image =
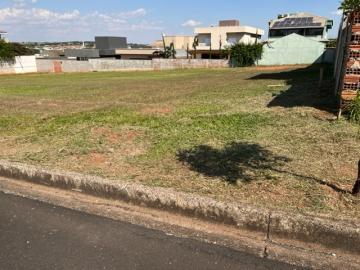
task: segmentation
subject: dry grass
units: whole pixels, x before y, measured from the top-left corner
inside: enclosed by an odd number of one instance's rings
[[[168,187],[187,192],[192,192],[213,197],[225,201],[243,201],[258,205],[333,216],[360,217],[360,200],[343,192],[350,191],[355,180],[360,150],[359,126],[346,120],[334,121],[333,101],[329,95],[333,86],[329,76],[320,90],[317,86],[318,69],[297,69],[293,70],[273,69],[253,69],[193,70],[161,72],[104,73],[49,75],[3,76],[0,88],[0,158],[103,176],[121,180],[141,182],[147,185]]]

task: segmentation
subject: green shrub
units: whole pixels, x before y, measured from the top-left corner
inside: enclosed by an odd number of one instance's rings
[[[326,43],[326,47],[329,48],[336,48],[337,46],[337,41],[338,43],[337,39],[328,39],[330,40]]]
[[[6,41],[0,40],[0,65],[2,61],[3,62],[13,62],[15,59],[16,53],[13,48],[13,46],[9,43],[4,42]]]
[[[14,62],[16,56],[30,55],[34,55],[36,52],[35,50],[27,48],[21,44],[17,43],[8,43],[2,40],[0,40],[0,63],[9,62]]]
[[[263,50],[263,45],[261,44],[245,44],[239,43],[241,44],[236,44],[227,49],[224,53],[225,55],[226,53],[230,55],[230,60],[233,67],[240,67],[251,66],[255,64],[257,60],[261,58]]]
[[[357,10],[359,10],[360,8],[360,0],[344,0],[341,4],[341,5],[339,9],[341,9],[345,11],[346,12]]]
[[[164,54],[164,58],[170,59],[168,58],[174,58],[172,59],[176,58],[176,51],[173,43],[171,43],[170,46],[166,47],[165,46]]]
[[[350,118],[352,121],[360,123],[360,93],[355,100],[351,103],[349,110],[350,114]]]

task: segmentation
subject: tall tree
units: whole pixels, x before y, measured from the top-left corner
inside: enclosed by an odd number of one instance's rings
[[[356,10],[360,10],[360,0],[344,0],[341,4],[340,8],[338,9],[342,9],[345,12],[355,11]]]
[[[199,45],[199,40],[198,36],[195,36],[193,44],[194,54],[195,54],[194,58],[196,59],[197,55],[197,48]]]

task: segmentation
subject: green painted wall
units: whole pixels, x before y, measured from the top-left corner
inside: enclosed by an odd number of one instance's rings
[[[325,49],[325,44],[302,36],[297,34],[291,34],[291,35],[278,39],[268,44],[265,44],[263,52],[262,59],[258,61],[258,65],[285,65],[306,64],[321,63]]]

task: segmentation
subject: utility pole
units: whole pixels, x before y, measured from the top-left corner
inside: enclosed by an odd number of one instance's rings
[[[210,40],[210,54],[209,57],[211,61],[212,58],[212,44]]]
[[[164,49],[164,53],[166,50],[166,44],[165,39],[165,35],[163,32],[162,37],[163,45]]]
[[[222,37],[220,34],[219,43],[219,47],[220,57],[218,58],[221,58],[222,52]]]
[[[360,192],[360,162],[359,160],[358,167],[358,176],[353,189],[352,194],[354,195],[358,195]]]

